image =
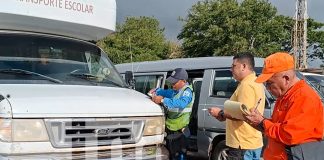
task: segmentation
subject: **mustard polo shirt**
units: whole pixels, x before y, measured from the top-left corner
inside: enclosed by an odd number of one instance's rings
[[[259,148],[263,146],[262,134],[258,131],[245,122],[243,121],[236,121],[228,119],[226,121],[226,145],[233,148],[250,149],[255,149]],[[259,112],[262,113],[264,112],[265,102],[265,97],[264,88],[263,84],[255,82],[256,76],[255,72],[245,77],[239,84],[237,88],[229,100],[241,102],[246,105],[249,109],[254,108],[260,98],[262,99],[258,107]]]

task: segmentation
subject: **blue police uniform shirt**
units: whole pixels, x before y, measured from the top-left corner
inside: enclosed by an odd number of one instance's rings
[[[193,94],[191,89],[189,88],[185,89],[181,96],[178,98],[174,98],[174,97],[179,91],[171,89],[169,89],[165,90],[160,88],[156,90],[156,95],[164,97],[163,104],[167,107],[171,109],[172,108],[176,108],[183,109],[191,102]],[[189,84],[188,83],[183,87],[188,87]]]

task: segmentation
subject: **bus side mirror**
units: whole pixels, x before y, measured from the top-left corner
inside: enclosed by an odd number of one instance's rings
[[[133,72],[131,71],[126,71],[125,74],[125,78],[126,84],[127,84],[129,88],[134,89],[135,89],[135,80],[133,74]]]

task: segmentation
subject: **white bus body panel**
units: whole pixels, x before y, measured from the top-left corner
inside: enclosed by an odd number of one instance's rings
[[[85,117],[97,117],[95,118],[104,117],[134,117],[161,116],[163,115],[159,106],[158,105],[152,106],[152,101],[145,95],[130,89],[110,87],[91,86],[71,85],[49,85],[41,84],[43,85],[35,84],[0,84],[1,94],[10,97],[9,100],[12,107],[12,112],[13,118],[52,118],[76,117],[80,118]]]
[[[116,4],[115,0],[32,0],[7,0],[1,2],[0,9],[0,29],[9,30],[15,30],[36,32],[67,36],[85,40],[99,40],[115,30],[116,16]]]

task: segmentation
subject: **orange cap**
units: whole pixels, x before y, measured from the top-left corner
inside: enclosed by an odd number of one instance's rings
[[[273,75],[273,74],[284,71],[292,69],[294,69],[294,59],[292,56],[285,52],[277,52],[265,58],[264,65],[261,75],[259,75],[255,81],[258,83],[262,83],[266,81],[272,77]]]

